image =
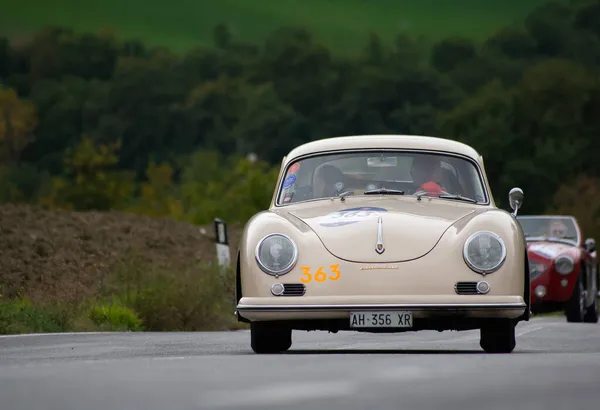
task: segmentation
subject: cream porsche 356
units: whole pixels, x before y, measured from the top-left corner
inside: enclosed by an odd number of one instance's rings
[[[523,200],[523,191],[514,187],[508,195],[513,214],[495,206],[482,158],[471,146],[447,139],[419,136],[385,135],[365,135],[323,139],[298,146],[284,157],[269,209],[254,215],[245,226],[237,255],[236,278],[236,314],[239,321],[251,324],[251,348],[257,353],[279,353],[292,347],[292,330],[387,332],[480,329],[480,347],[488,353],[510,353],[515,347],[515,326],[520,321],[528,321],[530,317],[529,271],[524,234],[515,216]]]

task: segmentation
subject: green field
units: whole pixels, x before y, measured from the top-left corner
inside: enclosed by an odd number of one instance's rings
[[[460,35],[478,39],[484,38],[498,28],[523,18],[529,11],[546,0],[168,0],[3,0],[0,15],[0,34],[14,37],[25,35],[45,25],[53,24],[69,26],[78,31],[95,31],[104,27],[112,27],[120,37],[138,38],[152,45],[165,45],[175,50],[184,50],[199,45],[210,45],[212,41],[212,27],[221,22],[229,24],[237,37],[252,41],[261,41],[268,32],[282,25],[295,24],[308,26],[322,42],[341,51],[354,50],[364,44],[368,30],[374,30],[386,39],[403,32],[435,39],[446,35]]]

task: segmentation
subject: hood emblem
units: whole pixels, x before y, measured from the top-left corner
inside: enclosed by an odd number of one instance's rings
[[[382,216],[378,216],[378,240],[375,249],[378,254],[382,254],[385,250],[385,246],[384,246],[382,238]]]

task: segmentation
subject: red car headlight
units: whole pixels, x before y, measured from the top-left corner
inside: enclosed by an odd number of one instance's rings
[[[554,263],[556,272],[562,275],[567,275],[574,271],[574,263],[573,259],[568,256],[559,256],[555,261]]]
[[[547,269],[548,268],[545,264],[541,263],[533,262],[529,262],[530,278],[530,280],[533,280],[537,278],[543,274]]]

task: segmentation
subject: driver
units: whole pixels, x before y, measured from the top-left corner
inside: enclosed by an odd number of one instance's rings
[[[555,220],[550,223],[549,230],[549,236],[552,237],[561,238],[566,236],[568,228],[567,227],[564,223],[558,220]]]
[[[440,159],[434,155],[424,155],[420,154],[414,156],[411,169],[411,174],[415,183],[418,187],[415,192],[423,191],[429,194],[442,194],[446,192],[445,188],[440,181],[441,181],[442,169]]]
[[[314,198],[319,198],[336,196],[342,191],[345,186],[343,182],[344,176],[342,172],[337,167],[330,165],[325,165],[320,168],[316,172],[313,186]]]

